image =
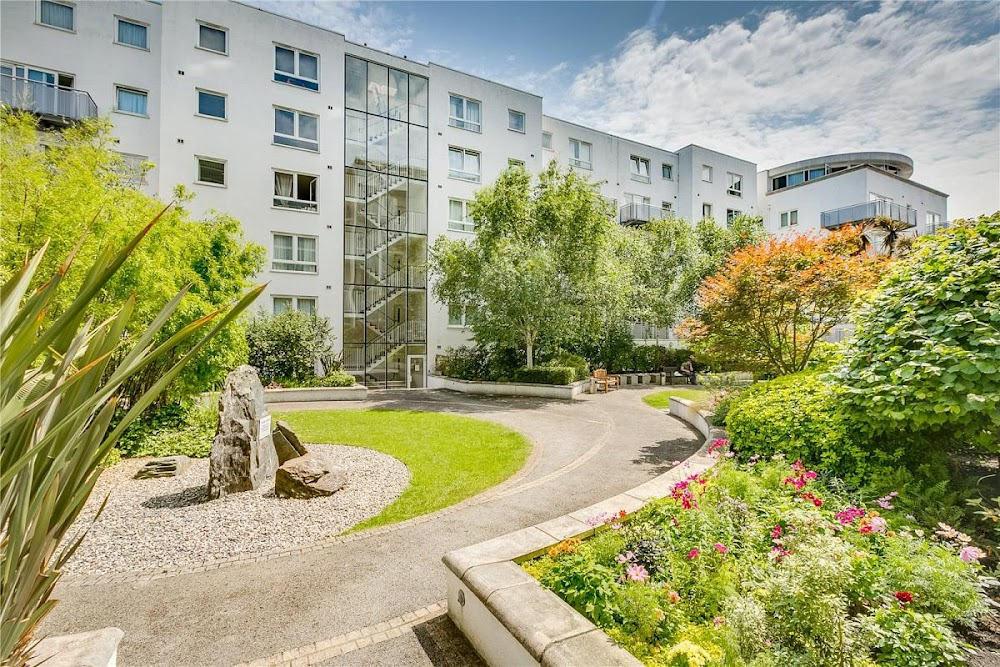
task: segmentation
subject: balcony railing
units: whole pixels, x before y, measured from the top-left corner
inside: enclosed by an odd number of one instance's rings
[[[621,207],[619,214],[619,223],[625,225],[641,224],[656,219],[662,219],[670,217],[670,212],[663,209],[646,204],[637,204],[633,203]]]
[[[821,226],[826,229],[833,229],[851,223],[860,223],[879,217],[883,217],[904,222],[909,227],[915,227],[917,223],[917,210],[912,208],[884,200],[877,200],[857,204],[828,211],[821,213]]]
[[[0,103],[11,108],[31,112],[49,120],[64,124],[90,118],[95,118],[98,114],[97,106],[88,92],[18,77],[4,73],[0,78]]]

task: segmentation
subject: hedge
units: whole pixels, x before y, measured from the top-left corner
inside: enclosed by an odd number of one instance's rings
[[[523,367],[516,370],[514,374],[514,381],[522,383],[564,385],[570,384],[574,382],[576,375],[576,371],[573,367],[541,366]]]

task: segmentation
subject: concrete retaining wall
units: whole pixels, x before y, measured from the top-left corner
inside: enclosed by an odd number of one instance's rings
[[[669,495],[674,484],[690,475],[708,470],[717,460],[707,456],[707,447],[718,437],[726,437],[725,431],[709,428],[709,414],[696,411],[690,401],[671,398],[671,414],[687,421],[707,438],[702,448],[681,465],[633,489],[580,510],[497,538],[448,553],[443,559],[447,571],[449,616],[490,667],[533,665],[548,667],[577,667],[581,665],[597,665],[613,667],[641,667],[642,663],[611,640],[605,633],[525,572],[518,564],[541,554],[564,539],[590,537],[603,527],[594,528],[586,520],[598,515],[623,510],[631,514],[654,499]]]
[[[266,404],[286,402],[335,401],[361,401],[367,398],[368,388],[362,385],[357,385],[350,387],[331,387],[264,389],[264,400]]]
[[[590,387],[590,379],[582,380],[569,385],[562,385],[469,381],[455,379],[437,375],[428,375],[428,387],[432,389],[446,389],[462,393],[547,398],[570,400],[582,393],[589,391]]]

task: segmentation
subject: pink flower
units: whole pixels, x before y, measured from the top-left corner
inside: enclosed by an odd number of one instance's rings
[[[888,525],[885,519],[879,517],[875,517],[870,520],[870,524],[873,532],[878,533],[885,533],[887,529]]]
[[[888,510],[895,509],[891,502],[891,500],[897,496],[899,492],[893,491],[887,495],[880,498],[875,502],[882,508]]]
[[[721,554],[725,556],[728,552],[728,548],[721,543],[717,542],[714,546],[715,550]]]
[[[790,550],[787,550],[780,546],[774,546],[770,551],[769,557],[779,562],[786,556],[792,553]]]
[[[619,564],[624,564],[633,560],[634,558],[634,552],[628,551],[623,554],[616,555],[616,559]]]
[[[717,616],[713,619],[713,623],[715,627],[718,627],[726,623],[726,618],[723,616]]]
[[[979,548],[970,545],[962,548],[958,556],[965,562],[968,563],[976,562],[987,554]]]
[[[865,510],[851,506],[840,512],[835,514],[835,516],[842,525],[850,525],[857,519],[865,516]]]
[[[628,580],[638,582],[645,582],[649,577],[649,575],[645,568],[641,565],[633,563],[628,566],[626,573]]]
[[[700,554],[700,550],[696,548],[690,551],[687,555],[688,560],[689,559],[693,559],[697,558]]]
[[[724,456],[727,458],[731,458],[735,457],[735,456],[734,452],[730,451],[727,451]]]
[[[771,532],[771,539],[778,539],[781,537],[783,529],[780,525],[776,525]]]

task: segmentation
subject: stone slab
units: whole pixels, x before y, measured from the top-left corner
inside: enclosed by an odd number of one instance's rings
[[[554,519],[536,525],[536,527],[549,535],[559,541],[572,538],[576,538],[583,539],[592,535],[594,531],[594,527],[580,520],[567,515],[563,515]]]
[[[551,644],[542,655],[541,663],[542,667],[562,667],[580,665],[599,665],[603,667],[642,667],[643,663],[616,644],[603,632],[598,629]]]
[[[460,579],[472,567],[522,558],[529,558],[539,554],[553,545],[553,537],[533,526],[506,535],[450,552],[443,557],[443,562]]]
[[[470,568],[462,579],[463,583],[478,597],[486,603],[495,592],[503,589],[521,585],[529,585],[540,586],[537,581],[522,568],[512,561],[505,561],[500,563],[493,563]]]
[[[593,630],[597,627],[550,591],[539,586],[535,581],[531,583],[499,590],[489,597],[486,606],[494,615],[522,645],[534,659],[540,662],[546,649],[553,643]]]
[[[117,650],[124,633],[120,628],[108,627],[97,630],[69,635],[48,637],[39,642],[33,654],[33,659],[28,663],[33,667],[44,664],[45,667],[115,667],[117,660]]]

